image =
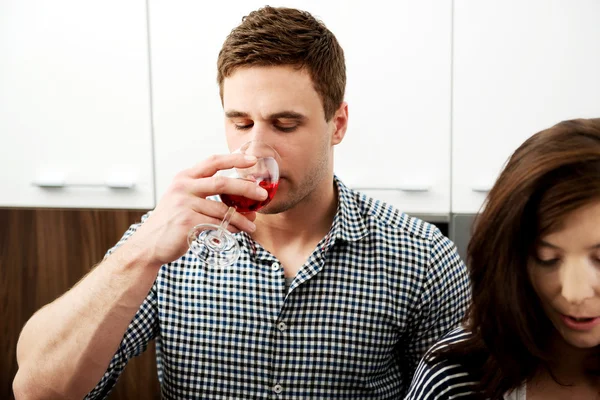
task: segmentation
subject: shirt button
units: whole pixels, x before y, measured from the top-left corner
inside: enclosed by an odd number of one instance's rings
[[[282,393],[283,389],[281,385],[277,384],[273,387],[273,391],[278,394]]]
[[[279,271],[280,267],[278,263],[276,262],[275,261],[272,265],[272,269],[275,271]]]
[[[287,324],[286,326],[285,322],[280,322],[278,325],[278,329],[283,332],[284,331],[287,329]]]

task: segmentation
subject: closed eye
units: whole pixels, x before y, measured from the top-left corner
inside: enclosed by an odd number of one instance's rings
[[[295,131],[296,130],[298,126],[296,125],[291,126],[287,126],[275,125],[275,128],[280,131],[282,132],[286,132],[286,133]]]
[[[235,128],[235,129],[240,130],[247,130],[252,128],[254,124],[252,123],[248,124],[234,124]]]
[[[542,259],[540,258],[536,256],[537,257],[534,257],[536,263],[537,263],[542,266],[546,266],[549,267],[558,265],[559,261],[560,263],[560,258]]]
[[[273,127],[281,132],[292,132],[305,123],[306,117],[299,113],[291,111],[283,111],[285,112],[278,113],[271,115],[271,119]]]

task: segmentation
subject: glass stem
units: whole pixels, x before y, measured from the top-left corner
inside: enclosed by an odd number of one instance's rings
[[[229,207],[218,229],[217,236],[218,239],[222,241],[222,237],[226,230],[234,213],[237,211],[234,207]]]

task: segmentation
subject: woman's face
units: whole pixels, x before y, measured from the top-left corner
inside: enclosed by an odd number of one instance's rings
[[[567,215],[558,229],[540,238],[536,247],[534,255],[528,263],[528,272],[532,285],[540,300],[545,312],[564,340],[572,346],[579,348],[591,348],[600,344],[600,200],[582,207]]]

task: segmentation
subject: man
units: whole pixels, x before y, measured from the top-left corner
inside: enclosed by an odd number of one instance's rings
[[[292,9],[266,7],[250,14],[227,38],[218,58],[218,79],[225,116],[226,139],[231,151],[252,138],[268,143],[281,155],[281,177],[277,195],[260,213],[235,214],[228,229],[235,233],[243,254],[231,267],[217,268],[205,266],[188,250],[186,236],[191,227],[202,222],[218,223],[228,207],[206,197],[225,192],[263,200],[267,193],[248,182],[214,176],[219,169],[250,167],[257,160],[236,154],[214,156],[177,175],[155,210],[131,228],[103,262],[70,291],[34,315],[24,328],[18,346],[19,371],[14,382],[15,393],[27,398],[66,397],[105,398],[130,358],[141,353],[152,338],[157,340],[158,369],[163,398],[398,398],[405,393],[417,363],[429,346],[462,319],[469,295],[466,271],[451,242],[433,226],[410,217],[389,206],[348,189],[333,173],[333,148],[344,139],[348,120],[348,105],[344,102],[345,68],[343,52],[333,34],[310,14]]]

